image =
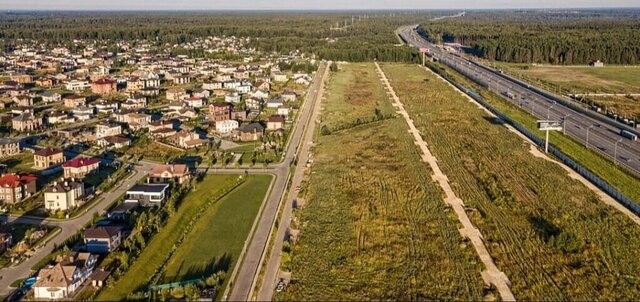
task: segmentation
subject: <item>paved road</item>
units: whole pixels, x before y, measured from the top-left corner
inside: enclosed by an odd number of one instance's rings
[[[285,158],[283,162],[279,164],[273,165],[271,170],[277,177],[274,183],[269,197],[266,202],[255,232],[247,250],[242,265],[238,271],[235,283],[231,285],[232,291],[230,297],[224,297],[225,300],[238,301],[245,301],[250,299],[257,276],[274,224],[290,173],[289,163],[293,163],[297,156],[299,147],[305,130],[309,124],[313,105],[318,97],[325,72],[329,65],[325,62],[322,62],[319,67],[302,108],[290,142],[287,148]],[[253,168],[250,173],[255,170]]]
[[[293,206],[293,201],[298,198],[299,188],[303,180],[307,162],[310,157],[310,149],[313,144],[313,137],[322,102],[316,99],[311,115],[310,121],[307,127],[298,157],[298,164],[295,169],[295,173],[292,179],[291,184],[280,222],[267,262],[264,277],[257,296],[257,301],[264,301],[271,300],[274,293],[274,289],[279,279],[280,265],[284,240],[289,228]],[[323,94],[324,83],[318,83],[320,86],[316,98],[321,98]],[[323,82],[328,78],[329,69],[327,67],[323,76]]]
[[[46,219],[35,217],[3,217],[2,219],[10,223],[43,224],[60,227],[61,231],[48,242],[47,242],[43,248],[38,249],[32,257],[16,266],[0,269],[0,275],[3,277],[0,280],[0,296],[4,297],[9,295],[12,290],[9,286],[15,280],[28,277],[32,272],[31,267],[53,251],[53,246],[62,244],[67,239],[77,233],[77,231],[92,219],[95,213],[101,213],[112,203],[123,194],[139,180],[146,176],[152,168],[154,164],[142,162],[135,166],[135,174],[132,176],[123,180],[119,185],[110,191],[103,194],[100,200],[90,209],[81,215],[64,221]]]
[[[640,175],[640,142],[630,140],[619,135],[619,130],[628,126],[586,110],[571,108],[549,97],[552,93],[547,92],[543,94],[541,89],[525,83],[520,84],[515,80],[475,61],[449,53],[423,39],[414,30],[415,26],[406,26],[399,31],[403,38],[415,47],[428,48],[434,58],[460,71],[470,78],[475,79],[484,84],[492,91],[502,96],[516,105],[521,107],[541,119],[561,120],[566,118],[565,129],[566,134],[613,161],[615,156],[616,162],[633,173]],[[557,99],[580,106],[569,99],[561,96],[553,96]],[[516,97],[512,99],[505,96],[507,92],[511,93]]]
[[[461,235],[470,239],[480,259],[485,266],[482,276],[486,283],[494,285],[498,291],[502,300],[509,301],[516,301],[510,289],[510,282],[506,275],[497,268],[485,245],[480,232],[472,223],[466,213],[463,201],[455,195],[450,185],[447,177],[441,170],[438,165],[437,160],[432,154],[428,148],[419,131],[415,126],[410,116],[407,112],[378,63],[376,62],[377,71],[382,81],[393,100],[393,104],[397,109],[399,114],[404,118],[413,137],[422,154],[422,160],[429,164],[434,173],[432,177],[437,182],[444,192],[446,197],[444,201],[451,206],[456,214],[462,226],[460,230]]]

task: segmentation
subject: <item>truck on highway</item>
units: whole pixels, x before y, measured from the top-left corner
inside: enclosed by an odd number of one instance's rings
[[[633,141],[637,141],[638,137],[637,135],[629,131],[622,129],[624,130],[620,130],[619,134],[624,137],[629,139]]]
[[[515,99],[515,95],[512,93],[508,91],[504,91],[506,92],[503,92],[503,95],[511,99]]]

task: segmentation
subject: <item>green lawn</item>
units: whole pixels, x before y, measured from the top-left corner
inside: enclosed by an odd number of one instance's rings
[[[21,152],[21,153],[14,156],[8,157],[0,161],[1,164],[5,164],[8,168],[8,172],[13,173],[32,173],[36,171],[33,167],[33,153],[26,151]]]
[[[167,223],[151,240],[135,262],[129,269],[126,274],[116,282],[112,288],[106,288],[98,295],[97,300],[110,301],[125,299],[129,293],[132,293],[146,286],[149,279],[160,266],[187,225],[194,215],[203,210],[202,206],[207,203],[209,197],[217,194],[219,190],[232,184],[238,176],[236,175],[214,175],[208,177],[196,186],[194,190],[188,194],[181,203],[175,215],[169,219]]]
[[[530,78],[538,79],[547,82],[562,86],[564,88],[577,93],[593,92],[610,93],[640,93],[640,68],[635,67],[613,66],[606,66],[602,68],[584,67],[568,66],[564,67],[556,66],[528,66],[524,68],[520,67],[511,67],[512,71]]]
[[[251,175],[242,185],[207,209],[196,225],[165,267],[160,283],[167,283],[206,277],[220,270],[227,272],[227,280],[237,261],[245,241],[248,236],[256,216],[269,189],[273,177],[269,175]]]

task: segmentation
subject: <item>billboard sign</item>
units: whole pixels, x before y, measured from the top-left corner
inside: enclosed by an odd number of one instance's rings
[[[537,128],[542,131],[561,131],[563,128],[562,121],[542,120],[538,120],[537,123]]]

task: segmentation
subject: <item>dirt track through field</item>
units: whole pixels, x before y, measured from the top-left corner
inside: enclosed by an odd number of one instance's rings
[[[482,272],[482,276],[485,282],[494,285],[498,291],[502,300],[507,301],[515,301],[515,298],[510,288],[510,282],[507,276],[497,268],[484,244],[481,233],[471,222],[465,211],[463,201],[455,195],[450,185],[447,177],[441,170],[438,165],[437,160],[431,153],[421,135],[393,89],[389,81],[377,62],[375,64],[381,80],[387,89],[393,100],[393,104],[397,109],[399,114],[403,116],[409,127],[409,132],[413,135],[416,144],[422,152],[422,157],[423,161],[429,164],[434,173],[433,178],[439,185],[446,194],[445,202],[451,206],[456,214],[463,228],[459,230],[462,236],[469,238],[486,269]]]

